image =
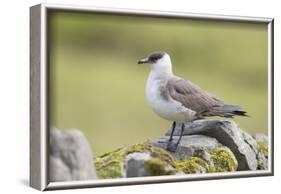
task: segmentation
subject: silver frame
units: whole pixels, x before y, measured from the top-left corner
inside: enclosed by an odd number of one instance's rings
[[[111,8],[103,8],[83,6],[46,4],[39,4],[30,8],[30,119],[30,186],[41,191],[48,190],[78,188],[140,184],[146,184],[170,182],[189,181],[213,179],[238,178],[246,177],[267,176],[272,176],[274,173],[274,156],[273,145],[274,141],[273,134],[274,113],[273,84],[274,68],[273,64],[274,50],[273,40],[274,26],[274,19],[270,18],[218,15],[187,13],[160,11],[123,9]],[[135,15],[170,18],[193,19],[233,21],[238,22],[263,23],[268,25],[268,101],[268,113],[269,129],[268,134],[269,140],[269,169],[267,170],[234,172],[230,173],[215,173],[209,174],[173,176],[127,178],[100,180],[75,181],[67,182],[49,182],[48,179],[48,55],[47,51],[48,43],[47,25],[48,13],[50,9],[86,12],[104,13],[122,15]]]

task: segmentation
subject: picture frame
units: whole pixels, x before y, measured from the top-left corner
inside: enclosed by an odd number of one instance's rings
[[[39,4],[30,8],[30,119],[30,186],[39,190],[55,190],[60,189],[85,188],[111,186],[128,185],[191,181],[217,179],[239,178],[246,177],[269,176],[273,176],[274,172],[274,99],[274,80],[273,76],[274,68],[274,57],[273,53],[274,45],[274,22],[273,18],[264,18],[240,16],[213,15],[209,14],[186,13],[162,11],[137,10],[110,8],[105,8],[82,6],[66,5],[44,4]],[[51,10],[65,11],[70,12],[83,12],[90,13],[133,16],[157,18],[169,18],[185,20],[185,19],[213,21],[223,21],[243,23],[261,23],[267,25],[268,33],[268,127],[268,169],[255,171],[243,171],[223,173],[197,174],[191,174],[183,176],[154,176],[131,178],[96,180],[53,182],[49,182],[49,162],[48,158],[49,154],[49,132],[50,126],[49,122],[50,112],[49,108],[50,72],[49,65],[50,61],[49,50],[49,30],[48,15]]]

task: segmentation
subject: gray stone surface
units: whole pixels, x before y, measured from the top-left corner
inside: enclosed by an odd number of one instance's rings
[[[257,155],[258,165],[258,169],[263,170],[269,169],[268,168],[268,160],[263,154],[259,152]]]
[[[215,138],[210,137],[203,135],[191,135],[187,136],[183,136],[177,150],[174,154],[175,157],[179,160],[183,160],[189,158],[190,156],[197,155],[201,155],[207,159],[208,159],[208,152],[221,145]],[[167,143],[165,142],[167,142],[169,138],[168,136],[165,136],[155,141],[151,141],[151,144],[166,149]],[[173,137],[173,141],[175,144],[178,140],[178,136]]]
[[[152,157],[147,153],[134,153],[127,155],[125,159],[125,177],[135,177],[148,176],[150,175],[144,167],[144,162],[150,159]]]
[[[264,142],[267,141],[267,136],[266,136],[262,134],[257,134],[253,136],[252,136],[247,133],[243,131],[241,131],[244,138],[244,140],[252,149],[255,152],[258,165],[257,169],[267,169],[268,167],[268,161],[266,157],[260,152],[257,144],[256,139],[253,138],[255,137],[260,138],[260,140]]]
[[[71,171],[68,167],[59,157],[55,157],[51,155],[49,157],[50,166],[49,170],[50,176],[50,181],[71,181],[72,179]]]
[[[199,120],[191,122],[185,123],[184,134],[185,136],[190,135],[199,134],[214,138],[223,145],[227,147],[232,151],[236,158],[238,162],[238,170],[256,170],[258,165],[256,153],[251,147],[245,140],[243,135],[241,131],[234,122],[226,120],[225,121],[215,120]],[[180,135],[180,128],[181,122],[176,127],[174,135]],[[171,132],[171,129],[169,129],[165,136],[169,136]]]
[[[89,143],[83,134],[79,130],[75,129],[70,129],[63,131],[59,129],[55,128],[51,128],[50,131],[49,157],[49,161],[50,169],[49,167],[50,175],[50,181],[65,181],[84,180],[95,179],[96,177],[95,169],[93,163],[93,159]]]
[[[154,172],[150,172],[148,168],[147,170],[145,163],[150,161],[154,159],[160,159],[151,156],[151,153],[144,153],[136,152],[127,155],[124,160],[124,168],[125,176],[123,177],[136,177],[151,176],[155,176],[155,174],[151,174]],[[152,168],[156,168],[162,172],[164,174],[157,174],[160,175],[165,175],[165,174],[175,170],[172,166],[167,163],[166,162],[163,166],[158,164]],[[176,173],[179,174],[183,174],[181,173]]]
[[[242,136],[244,140],[252,149],[255,153],[256,154],[258,154],[259,150],[258,151],[258,146],[255,139],[250,135],[244,131],[241,130]]]
[[[258,134],[253,135],[253,137],[255,140],[264,142],[266,145],[267,147],[268,145],[268,136],[267,136],[263,134],[258,133]]]
[[[185,124],[184,135],[175,153],[167,153],[174,159],[171,161],[182,161],[189,160],[190,157],[204,159],[206,165],[199,164],[199,169],[193,171],[194,166],[190,166],[191,173],[206,173],[211,169],[216,169],[220,165],[214,158],[214,149],[219,148],[223,148],[229,152],[234,162],[238,162],[238,170],[247,170],[268,169],[268,163],[266,149],[268,145],[268,139],[266,135],[258,134],[252,136],[238,128],[234,122],[230,121],[206,120],[199,120]],[[49,162],[50,181],[69,181],[97,179],[91,150],[87,140],[83,134],[78,129],[69,129],[64,131],[53,127],[50,131]],[[130,153],[122,160],[122,177],[132,177],[155,176],[173,174],[177,174],[190,173],[189,171],[179,170],[175,163],[171,163],[170,160],[164,159],[168,155],[158,155],[147,150],[142,152],[138,151]],[[166,148],[170,133],[170,129],[163,138],[146,142],[158,147]],[[178,141],[180,130],[180,122],[176,128],[173,140],[174,145]],[[257,143],[257,139],[265,144],[265,148],[261,149]],[[226,171],[233,171],[233,170],[225,168]],[[189,165],[195,165],[190,162]],[[237,165],[235,164],[235,170],[236,170]],[[164,158],[158,156],[165,156]]]
[[[262,170],[267,169],[268,169],[268,159],[260,152],[258,152],[257,156],[258,164],[258,168]],[[263,134],[255,134],[254,136],[253,134],[253,138],[257,141],[260,141],[264,143],[264,144],[268,149],[268,136],[267,136]]]

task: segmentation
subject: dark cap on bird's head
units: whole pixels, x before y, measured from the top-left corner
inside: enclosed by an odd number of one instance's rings
[[[156,62],[163,57],[166,53],[161,51],[158,51],[151,53],[149,56],[138,61],[138,64],[149,63],[153,64],[154,63]]]

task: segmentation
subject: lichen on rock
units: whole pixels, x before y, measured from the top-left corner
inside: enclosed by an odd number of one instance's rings
[[[201,158],[200,157],[192,156],[185,160],[178,160],[174,162],[174,165],[177,170],[186,174],[198,173],[202,173],[202,170],[207,168],[208,166],[207,162]]]
[[[166,150],[170,138],[168,135],[155,140],[150,140],[143,143],[125,146],[97,157],[93,160],[97,171],[95,173],[91,153],[85,137],[78,130],[69,130],[65,133],[59,130],[52,129],[50,135],[50,169],[51,179],[55,181],[76,180],[82,180],[92,178],[96,178],[96,174],[100,179],[109,179],[127,177],[140,177],[151,176],[174,175],[207,173],[220,172],[229,172],[243,170],[268,170],[268,158],[270,157],[268,149],[268,137],[263,134],[259,134],[251,135],[240,129],[235,125],[227,121],[207,121],[201,120],[186,124],[183,136],[175,152],[170,152]],[[176,130],[172,143],[177,143],[179,136],[177,136],[178,130]]]
[[[138,144],[127,147],[125,151],[125,155],[127,155],[131,153],[139,152],[143,152],[150,153],[152,157],[158,158],[169,163],[171,163],[174,159],[174,158],[169,152],[164,149],[152,145],[147,142],[139,144]]]
[[[164,149],[145,142],[145,143],[128,146],[105,154],[96,158],[95,163],[98,177],[103,179],[110,178],[145,176],[159,176],[163,175],[186,174],[200,173],[223,172],[228,172],[237,170],[238,164],[235,157],[227,147],[222,146],[215,148],[208,153],[204,153],[210,155],[208,160],[200,155],[193,155],[185,159],[178,159]]]
[[[97,172],[98,177],[103,179],[110,178],[115,178],[126,177],[126,173],[124,169],[126,155],[127,156],[134,153],[148,153],[151,158],[144,161],[145,167],[153,177],[158,171],[159,175],[170,174],[175,173],[172,168],[166,167],[165,168],[162,166],[167,166],[174,161],[173,157],[170,153],[163,149],[155,146],[150,145],[149,143],[145,142],[146,143],[137,144],[118,149],[112,152],[107,153],[95,158],[95,164]]]
[[[123,153],[122,149],[117,149],[117,150],[110,152],[107,153],[95,158],[95,163],[97,175],[98,177],[103,179],[108,178],[115,178],[122,177],[123,167]]]
[[[224,147],[219,147],[215,149],[210,153],[211,157],[212,162],[213,160],[214,166],[214,167],[208,169],[208,172],[227,172],[236,171],[238,167],[238,163],[235,157],[231,151],[228,148]]]
[[[211,121],[201,120],[186,124],[184,131],[184,135],[175,153],[172,153],[166,150],[167,144],[169,140],[169,135],[155,140],[151,140],[143,143],[127,146],[105,154],[96,158],[95,163],[98,177],[103,179],[108,178],[152,176],[200,173],[229,172],[243,170],[261,170],[268,169],[268,139],[266,135],[260,134],[251,135],[240,129],[233,122],[225,121]],[[176,143],[178,136],[178,129],[176,129],[173,142]]]
[[[177,171],[173,168],[166,162],[161,160],[162,159],[156,158],[152,158],[150,159],[145,161],[144,163],[144,167],[151,176],[169,175],[172,175],[177,173]]]
[[[197,155],[198,156],[194,156],[187,158],[189,159],[182,160],[178,160],[174,161],[174,165],[177,170],[180,171],[184,172],[185,174],[200,173],[224,172],[229,172],[237,170],[238,165],[237,161],[235,157],[230,150],[226,147],[217,147],[210,152],[210,159],[211,160],[207,161],[203,158]]]
[[[265,142],[264,142],[260,140],[256,140],[256,142],[258,146],[259,152],[263,154],[265,158],[269,159],[268,158],[268,147]]]

